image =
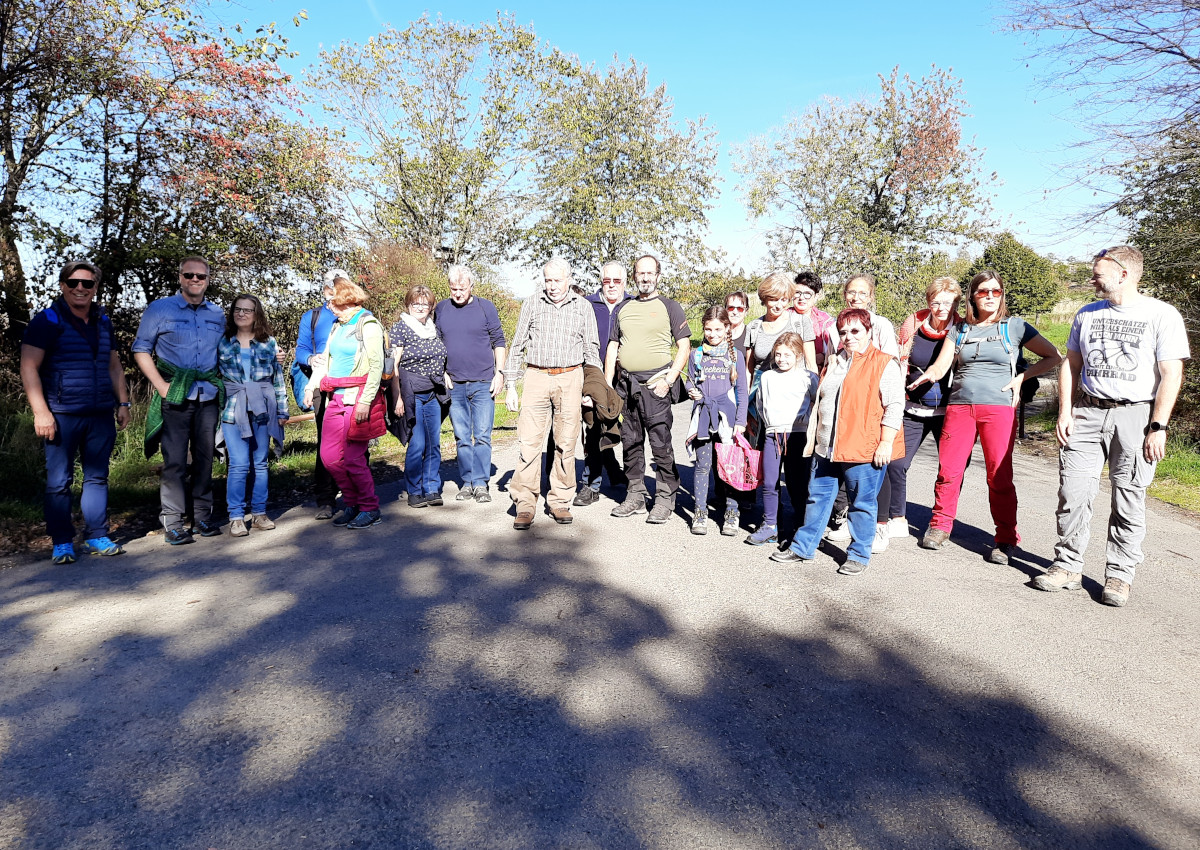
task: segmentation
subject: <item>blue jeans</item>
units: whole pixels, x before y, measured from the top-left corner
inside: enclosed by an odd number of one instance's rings
[[[491,437],[494,421],[495,403],[490,392],[490,381],[455,382],[451,392],[450,417],[457,444],[458,466],[464,485],[470,487],[487,487],[491,472]]]
[[[55,545],[73,542],[75,532],[71,516],[71,487],[73,482],[75,457],[79,454],[83,473],[81,507],[86,526],[85,539],[104,537],[108,535],[107,506],[109,463],[115,440],[116,430],[113,412],[107,410],[98,414],[54,414],[56,432],[54,441],[44,441],[47,474],[44,508],[48,531]]]
[[[433,391],[415,393],[415,419],[405,457],[405,480],[408,493],[418,496],[433,495],[441,492],[440,466],[441,462],[440,443],[441,406]]]
[[[229,520],[240,519],[245,515],[247,480],[253,467],[253,482],[250,500],[250,514],[264,514],[267,506],[268,488],[268,458],[270,443],[266,423],[251,422],[252,436],[248,439],[240,436],[238,426],[232,423],[222,423],[222,430],[228,455],[228,466],[226,490]]]
[[[844,463],[817,456],[814,460],[803,527],[797,532],[790,547],[792,551],[806,559],[814,557],[837,496],[840,483],[844,481],[849,502],[848,518],[852,539],[847,554],[848,560],[868,565],[876,533],[876,498],[887,468],[875,468],[871,463]]]

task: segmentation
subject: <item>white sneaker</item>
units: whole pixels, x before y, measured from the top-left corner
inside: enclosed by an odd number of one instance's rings
[[[888,547],[890,542],[889,527],[889,523],[877,523],[877,530],[874,542],[872,546],[872,554],[877,554],[885,551]]]
[[[830,528],[825,532],[824,539],[831,542],[847,542],[851,540],[851,535],[848,522],[845,522],[837,526]]]
[[[887,524],[888,534],[889,538],[906,538],[910,536],[908,522],[906,517],[896,517],[890,519]]]

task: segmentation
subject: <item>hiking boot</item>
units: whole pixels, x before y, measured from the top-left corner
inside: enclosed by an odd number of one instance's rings
[[[486,485],[475,487],[475,501],[481,504],[486,503],[490,503],[492,500],[489,489]]]
[[[645,497],[642,493],[636,493],[626,497],[626,499],[612,510],[610,515],[614,517],[626,517],[647,512]]]
[[[934,551],[942,549],[948,541],[950,536],[948,532],[931,527],[929,527],[926,531],[919,544],[921,548]]]
[[[874,541],[871,550],[872,554],[877,554],[885,551],[888,547],[890,543],[890,539],[889,527],[887,523],[877,523],[877,529]],[[852,575],[857,573],[848,573]]]
[[[722,536],[728,536],[732,537],[737,535],[740,522],[740,516],[738,510],[727,510],[722,523],[720,531]]]
[[[693,518],[690,527],[691,533],[695,535],[707,535],[707,516],[698,512]]]
[[[867,564],[851,560],[847,560],[838,568],[837,572],[842,575],[853,576],[859,575],[867,569]]]
[[[777,540],[777,525],[763,525],[744,540],[747,545],[758,546]]]
[[[357,506],[352,506],[346,505],[341,512],[334,516],[332,523],[336,526],[345,526],[355,518],[359,512]]]
[[[252,517],[251,527],[255,530],[272,530],[276,528],[276,524],[265,514],[257,514]]]
[[[573,518],[568,508],[553,508],[549,510],[552,517],[556,523],[565,525],[573,523]]]
[[[907,517],[894,517],[887,522],[888,536],[893,539],[906,538],[909,536],[909,527]]]
[[[112,541],[106,536],[96,538],[86,539],[82,547],[82,553],[87,554],[106,556],[113,556],[123,554],[124,550],[121,546]]]
[[[244,537],[250,534],[243,519],[239,518],[231,521],[229,532],[232,537]]]
[[[203,537],[211,537],[220,536],[222,533],[220,525],[207,520],[198,520],[193,523],[193,533],[197,532]]]
[[[347,523],[345,527],[351,529],[364,529],[383,522],[380,509],[375,509],[370,511],[360,511],[352,520]]]
[[[531,512],[517,512],[512,528],[519,531],[528,530],[534,522],[534,514]]]
[[[433,492],[435,493],[425,494],[424,499],[427,506],[443,506],[444,502],[440,492]]]
[[[407,499],[407,503],[410,508],[422,508],[427,507],[428,502],[424,496],[412,493],[410,493]]]
[[[831,527],[825,532],[824,539],[830,542],[838,543],[849,542],[852,538],[848,521],[839,523]]]
[[[662,524],[666,523],[674,512],[674,504],[666,502],[657,498],[648,516],[646,522],[652,524]]]
[[[1082,588],[1081,582],[1082,574],[1072,572],[1058,565],[1053,565],[1043,574],[1036,576],[1033,580],[1033,586],[1038,589],[1049,592],[1055,592],[1061,590],[1078,590]]]
[[[1001,565],[1008,565],[1015,547],[1011,544],[1003,543],[999,543],[994,546],[987,555],[987,560],[991,563]]]
[[[579,489],[573,501],[573,506],[588,506],[598,501],[600,497],[599,492],[586,486]]]
[[[72,543],[54,544],[52,555],[52,563],[59,565],[63,565],[75,563],[77,559]]]
[[[334,516],[335,510],[334,505],[320,505],[314,519],[318,520],[329,520]]]
[[[474,501],[475,497],[475,488],[472,486],[465,486],[459,490],[455,498],[456,501]]]
[[[1127,603],[1130,591],[1130,584],[1120,579],[1113,577],[1106,578],[1104,589],[1100,600],[1102,604],[1114,607],[1122,607]]]
[[[165,533],[164,538],[169,545],[184,545],[193,543],[194,539],[191,532],[187,529],[182,527],[168,529]]]

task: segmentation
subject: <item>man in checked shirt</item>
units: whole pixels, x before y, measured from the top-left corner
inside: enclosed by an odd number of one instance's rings
[[[520,411],[517,427],[519,459],[508,488],[516,509],[515,530],[525,530],[531,527],[540,490],[540,459],[548,428],[553,424],[553,464],[550,476],[550,490],[546,497],[548,511],[558,524],[571,524],[570,506],[575,493],[575,449],[581,426],[581,409],[584,363],[601,368],[596,321],[590,303],[572,291],[573,274],[568,262],[555,257],[543,267],[544,290],[524,301],[504,372],[507,388],[506,405],[510,411]],[[520,376],[522,358],[526,366],[522,404],[518,399],[515,383]]]

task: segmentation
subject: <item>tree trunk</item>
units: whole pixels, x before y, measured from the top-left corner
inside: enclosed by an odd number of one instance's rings
[[[29,323],[31,306],[27,294],[25,273],[14,235],[5,228],[0,228],[0,302],[0,307],[3,311],[4,320],[3,337],[12,350],[20,344],[25,328]]]

